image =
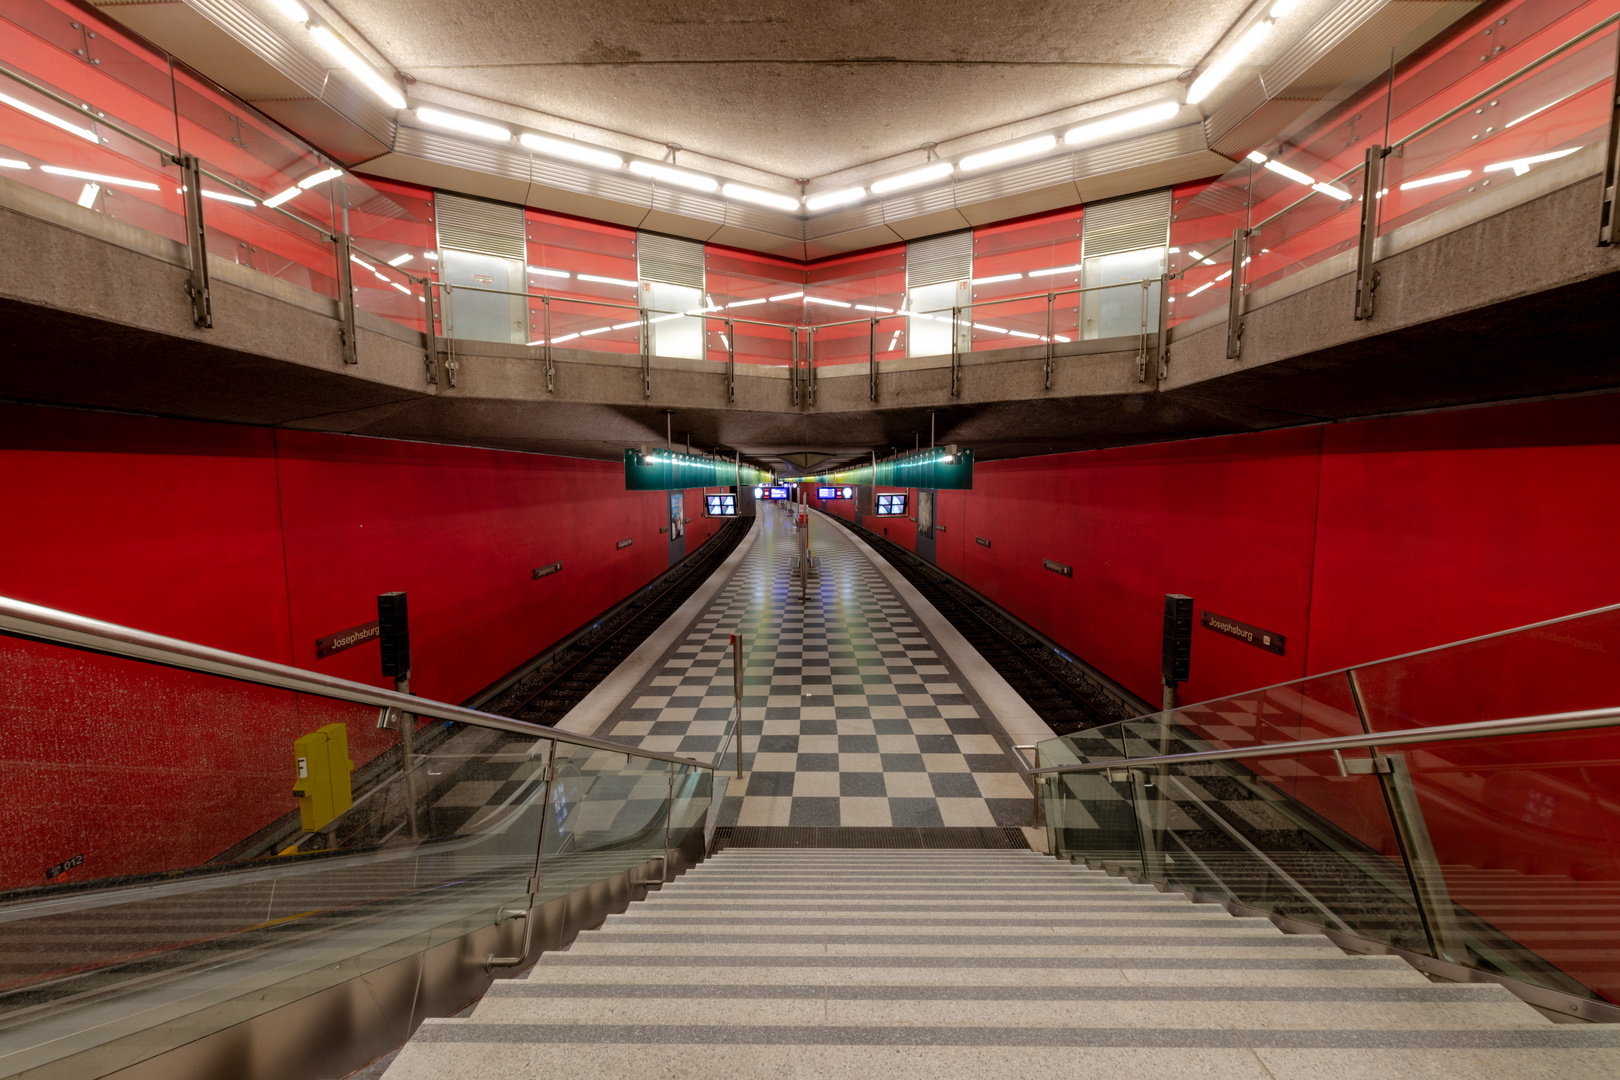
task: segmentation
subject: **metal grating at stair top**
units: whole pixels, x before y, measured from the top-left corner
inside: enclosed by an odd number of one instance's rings
[[[390,1066],[384,1080],[505,1080],[564,1072],[577,1080],[633,1075],[926,1078],[1043,1076],[1101,1072],[1273,1080],[1509,1076],[1597,1078],[1620,1072],[1620,1030],[1600,1025],[1555,1025],[1495,984],[1435,984],[1397,957],[1348,955],[1319,935],[1287,935],[1268,922],[1026,851],[881,851],[754,849],[716,855],[557,952],[547,952],[525,977],[497,981],[466,1019],[427,1020]]]
[[[643,232],[637,232],[638,275],[642,280],[700,289],[705,288],[705,268],[704,247],[703,243]]]
[[[1021,829],[1004,827],[803,827],[776,826],[719,826],[716,831],[716,848],[899,849],[929,849],[1030,850]]]
[[[907,288],[964,280],[972,276],[972,229],[912,242],[907,245]]]
[[[1082,255],[1084,259],[1153,247],[1162,247],[1167,243],[1171,203],[1170,190],[1158,191],[1085,206],[1082,222]]]
[[[435,196],[435,219],[438,245],[443,248],[523,261],[527,258],[523,209],[518,207],[439,192]]]

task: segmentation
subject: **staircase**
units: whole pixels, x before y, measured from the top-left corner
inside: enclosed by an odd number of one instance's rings
[[[1286,1078],[1415,1077],[1611,1078],[1620,1074],[1620,1028],[1553,1023],[1496,984],[1434,984],[1396,957],[1348,956],[1319,936],[1286,936],[1265,919],[1231,917],[1222,909],[1030,852],[748,849],[723,852],[580,938],[566,951],[545,955],[524,977],[496,983],[467,1018],[427,1021],[386,1071],[386,1080],[501,1080],[522,1077],[974,1077],[1100,1075]]]

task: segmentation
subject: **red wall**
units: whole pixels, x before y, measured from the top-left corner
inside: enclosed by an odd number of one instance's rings
[[[317,661],[315,638],[373,620],[376,593],[401,588],[409,593],[415,693],[447,701],[465,699],[668,568],[667,494],[623,491],[622,465],[610,462],[16,405],[0,405],[0,472],[7,522],[0,534],[0,594],[378,686],[384,685],[375,642]],[[0,813],[10,843],[0,866],[0,888],[42,884],[44,868],[83,852],[82,876],[98,877],[195,864],[292,808],[292,740],[334,718],[348,721],[353,759],[362,763],[397,741],[373,726],[375,710],[356,710],[54,647],[0,640],[9,670],[0,701],[8,732],[0,763],[10,795]],[[696,490],[684,493],[689,552],[715,531]],[[531,570],[561,560],[562,572],[534,581]]]

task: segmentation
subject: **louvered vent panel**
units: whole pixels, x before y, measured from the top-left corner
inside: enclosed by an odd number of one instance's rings
[[[438,242],[441,247],[522,261],[527,259],[523,208],[438,192],[435,196],[435,205]]]
[[[1087,205],[1082,220],[1082,256],[1088,258],[1165,245],[1167,241],[1170,210],[1170,192],[1167,190]]]
[[[673,238],[639,231],[637,237],[638,275],[643,280],[703,289],[705,284],[704,269],[704,244],[697,242]]]
[[[1366,21],[1386,6],[1389,0],[1345,0],[1304,33],[1300,38],[1267,66],[1262,76],[1267,94],[1275,96],[1342,42]]]
[[[396,128],[393,145],[396,152],[456,167],[527,182],[531,179],[529,155],[486,145],[477,145],[450,135],[443,135],[401,125]]]
[[[963,231],[911,242],[907,248],[907,288],[961,280],[971,277],[972,261],[972,230]]]

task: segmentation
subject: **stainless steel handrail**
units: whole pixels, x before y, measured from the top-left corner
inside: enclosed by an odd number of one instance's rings
[[[370,686],[61,611],[0,596],[0,633],[60,644],[263,685],[418,715],[522,734],[585,747],[711,770],[713,766],[695,759],[643,750],[625,744],[595,739],[548,727]]]
[[[1371,734],[1264,744],[1250,747],[1060,765],[1031,770],[1032,774],[1088,772],[1247,758],[1260,758],[1343,751],[1347,749],[1374,748],[1476,739],[1545,732],[1590,729],[1620,724],[1620,707],[1419,728],[1411,728]],[[1151,721],[1154,716],[1149,716],[1133,722]]]

